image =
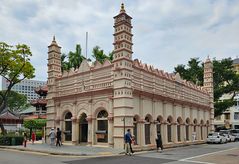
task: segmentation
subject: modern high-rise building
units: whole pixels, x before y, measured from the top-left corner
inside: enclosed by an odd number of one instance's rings
[[[34,89],[40,86],[42,86],[46,85],[46,82],[45,81],[33,80],[24,80],[19,83],[13,86],[12,91],[16,91],[18,93],[26,95],[29,102],[34,99],[38,98],[38,94],[35,93]],[[8,80],[2,77],[1,76],[2,86],[2,90],[6,90],[9,84]]]

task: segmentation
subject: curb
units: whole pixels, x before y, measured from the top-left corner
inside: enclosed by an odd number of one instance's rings
[[[113,156],[118,156],[122,154],[120,153],[116,154],[109,152],[102,152],[94,154],[90,154],[82,153],[81,154],[77,153],[68,153],[56,152],[48,151],[38,150],[26,148],[18,148],[14,147],[0,146],[1,149],[15,150],[18,151],[33,152],[46,154],[51,155],[55,155],[70,156],[87,157],[96,157]]]

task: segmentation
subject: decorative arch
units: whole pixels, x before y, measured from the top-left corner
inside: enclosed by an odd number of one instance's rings
[[[167,121],[167,136],[168,142],[172,142],[172,129],[173,117],[172,116],[168,116]]]
[[[77,114],[77,118],[80,118],[83,113],[85,113],[88,117],[89,113],[85,108],[81,108],[78,112]]]
[[[190,122],[191,124],[190,118],[187,118],[185,122],[185,129],[186,137],[186,141],[189,141],[189,130]]]
[[[138,144],[138,123],[140,119],[140,116],[139,115],[135,115],[133,118],[133,125],[134,125],[133,129],[133,133],[135,141],[135,144]]]
[[[172,116],[170,116],[172,115],[168,116],[167,121],[168,124],[172,124],[173,122],[174,121]]]
[[[105,108],[103,107],[99,107],[94,111],[93,115],[96,119],[98,114],[98,113],[103,110],[107,112],[109,115],[109,111]]]
[[[153,120],[152,116],[149,114],[148,113],[145,117],[145,144],[148,145],[146,144],[151,144],[150,137],[151,131],[150,133],[151,125],[151,124]]]
[[[148,113],[145,117],[145,121],[148,122],[152,122],[153,121],[153,117],[149,114]]]
[[[182,141],[181,136],[181,128],[183,121],[181,117],[178,117],[177,120],[177,138],[178,142],[181,142]]]
[[[197,128],[198,122],[196,118],[193,120],[193,135],[192,133],[193,137],[193,141],[198,139]]]

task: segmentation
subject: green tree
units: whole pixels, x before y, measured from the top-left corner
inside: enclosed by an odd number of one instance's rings
[[[34,78],[34,74],[35,70],[33,66],[31,65],[30,60],[30,56],[32,56],[30,49],[27,45],[23,44],[19,44],[15,46],[9,45],[8,44],[4,42],[0,42],[0,75],[7,80],[9,84],[5,92],[1,92],[0,97],[1,97],[0,104],[0,113],[3,111],[6,106],[8,96],[13,86],[18,83],[25,79],[29,79]],[[2,123],[0,121],[0,126],[3,132],[5,131]]]
[[[82,52],[81,54],[82,50],[80,44],[77,44],[76,47],[75,52],[70,51],[68,55],[69,59],[69,61],[74,69],[75,70],[80,67],[81,62],[86,58],[82,55]]]
[[[72,67],[70,62],[68,61],[66,61],[67,55],[63,53],[61,56],[61,69],[62,73],[64,70],[69,71],[71,68]]]
[[[103,53],[105,52],[101,49],[100,48],[99,46],[95,46],[92,51],[93,55],[91,56],[97,61],[99,61],[102,65],[106,59],[110,60],[111,62],[113,59],[113,52],[111,52],[107,55]]]
[[[68,71],[72,68],[74,68],[74,70],[78,69],[80,66],[80,65],[84,59],[87,59],[82,55],[82,50],[80,44],[77,44],[76,47],[75,52],[71,51],[68,53],[68,57],[67,55],[63,53],[61,56],[61,65],[62,73],[64,70]],[[88,59],[86,60],[90,61],[90,59]],[[67,59],[69,60],[66,60]]]
[[[10,110],[14,112],[17,111],[21,111],[25,109],[30,106],[30,105],[27,100],[27,96],[22,94],[20,94],[14,91],[10,91],[8,95],[7,102],[7,108],[8,106]],[[1,93],[6,91],[0,91],[0,94],[4,95],[3,94],[5,93]],[[0,97],[0,102],[2,98],[3,97]]]
[[[214,99],[215,117],[222,114],[225,110],[234,105],[234,98],[236,94],[239,90],[239,76],[233,69],[232,62],[231,58],[227,58],[220,61],[219,61],[215,59],[213,61],[213,69],[214,91]],[[175,73],[179,73],[182,78],[186,80],[190,81],[196,84],[202,85],[203,83],[203,65],[201,60],[200,62],[198,58],[192,58],[188,63],[187,68],[186,66],[181,64],[176,67],[175,68]],[[225,94],[227,94],[229,98],[227,99],[222,100],[221,97]]]

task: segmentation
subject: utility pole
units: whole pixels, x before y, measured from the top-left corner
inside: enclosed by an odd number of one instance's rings
[[[125,150],[125,115],[123,119],[122,118],[123,124],[123,130],[124,128],[123,136],[124,148]]]
[[[86,59],[87,61],[87,57],[88,45],[88,32],[86,32],[86,53],[85,51],[86,55]]]

